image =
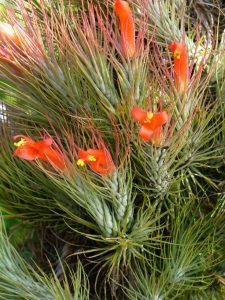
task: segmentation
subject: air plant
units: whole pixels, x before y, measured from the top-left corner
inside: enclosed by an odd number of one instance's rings
[[[0,235],[4,261],[2,270],[10,271],[8,276],[0,275],[0,298],[13,299],[20,294],[28,300],[33,290],[34,299],[57,297],[65,299],[86,299],[90,298],[109,299],[198,299],[221,297],[224,283],[224,152],[225,130],[222,67],[219,63],[219,53],[223,58],[224,39],[214,36],[217,43],[212,44],[210,38],[200,36],[196,28],[191,29],[184,3],[180,1],[97,1],[31,1],[13,0],[10,6],[6,6],[7,17],[0,24],[0,92],[4,91],[1,115],[0,176],[0,203],[8,218],[15,218],[29,225],[42,236],[47,231],[50,236],[42,241],[47,252],[33,263],[21,261],[18,252],[3,249],[12,249],[5,234]],[[209,51],[198,60],[203,41],[211,45]],[[37,266],[40,276],[33,275]],[[14,270],[20,275],[15,281]],[[51,282],[45,272],[54,278]],[[24,248],[29,248],[25,240]]]

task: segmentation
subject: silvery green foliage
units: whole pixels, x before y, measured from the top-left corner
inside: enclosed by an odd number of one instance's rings
[[[77,273],[70,273],[72,285],[74,288],[74,293],[70,292],[69,283],[65,277],[64,288],[53,271],[53,278],[49,278],[43,273],[39,273],[30,267],[10,243],[6,234],[4,223],[1,215],[0,228],[0,283],[0,299],[9,300],[15,299],[20,300],[24,299],[35,300],[60,300],[64,299],[73,300],[85,300],[89,298],[88,286],[87,279],[84,274],[80,262],[77,266]]]

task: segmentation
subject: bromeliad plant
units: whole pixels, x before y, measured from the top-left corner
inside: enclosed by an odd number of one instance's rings
[[[0,63],[1,89],[4,93],[1,123],[0,188],[2,209],[14,217],[31,226],[33,231],[41,232],[40,248],[46,251],[41,260],[36,245],[34,252],[33,276],[17,252],[13,250],[5,234],[1,235],[3,252],[16,261],[9,266],[21,277],[15,288],[15,278],[0,276],[0,298],[52,299],[57,294],[58,299],[188,299],[204,299],[205,294],[210,299],[222,299],[224,292],[224,144],[225,130],[222,67],[219,59],[225,46],[224,40],[220,34],[216,34],[218,40],[210,54],[199,56],[199,48],[204,49],[200,41],[208,39],[204,32],[189,29],[188,10],[183,2],[153,1],[103,1],[98,3],[85,1],[51,1],[31,1],[13,0],[10,5],[5,4],[6,13],[0,27]],[[36,276],[36,271],[46,265],[47,260],[53,265]],[[52,287],[44,272],[53,275]],[[218,69],[220,74],[215,88],[215,73]],[[37,292],[32,296],[33,285]],[[49,232],[47,240],[43,232]],[[30,287],[25,291],[21,285]],[[30,250],[26,239],[25,246]]]

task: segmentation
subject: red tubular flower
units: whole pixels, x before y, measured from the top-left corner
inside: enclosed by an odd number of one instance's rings
[[[20,135],[18,135],[13,138],[15,139],[20,138],[22,139],[18,142],[13,144],[18,148],[14,151],[14,155],[26,160],[31,160],[42,159],[42,160],[50,162],[53,166],[63,170],[66,168],[66,165],[63,157],[61,153],[55,149],[52,148],[53,140],[50,138],[45,138],[42,140],[38,141],[34,141],[30,138],[26,136]]]
[[[173,52],[174,56],[174,79],[177,90],[182,95],[185,91],[188,83],[188,75],[189,77],[188,70],[188,53],[186,44],[182,42],[178,42],[174,41],[168,46],[171,51]]]
[[[132,58],[135,52],[135,27],[133,18],[131,10],[128,3],[125,1],[120,0],[116,0],[115,4],[114,5],[114,10],[120,20],[121,40],[121,46],[125,56]]]
[[[86,163],[96,172],[100,174],[107,174],[114,170],[114,165],[110,154],[106,149],[102,150],[98,150],[89,148],[87,151],[83,150],[84,149],[79,149],[78,154],[78,158],[77,165],[83,167]]]
[[[132,117],[140,124],[141,124],[141,128],[139,132],[139,136],[146,142],[151,141],[153,144],[158,145],[160,144],[162,137],[162,125],[166,124],[169,120],[169,115],[164,111],[157,113],[148,112],[143,110],[138,107],[134,107],[131,113]]]

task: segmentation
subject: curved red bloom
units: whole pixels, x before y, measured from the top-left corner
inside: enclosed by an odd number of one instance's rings
[[[78,154],[78,158],[77,165],[82,167],[86,164],[85,163],[89,165],[94,171],[100,174],[107,174],[114,170],[114,166],[110,153],[105,148],[104,150],[92,149],[90,148],[86,151],[82,149],[79,149]]]
[[[188,69],[188,55],[187,46],[186,44],[182,42],[178,42],[174,41],[167,47],[173,52],[174,56],[174,77],[175,85],[179,93],[181,94],[185,92],[188,82],[188,78],[189,74]]]
[[[22,139],[18,142],[13,144],[18,148],[14,151],[14,156],[16,156],[26,160],[31,160],[42,159],[42,160],[50,162],[53,166],[63,170],[66,168],[66,165],[63,157],[61,153],[52,147],[53,141],[51,138],[45,138],[42,140],[38,141],[34,141],[30,138],[26,136],[20,135],[18,135],[13,138],[15,139],[20,138]]]
[[[150,141],[154,144],[159,145],[161,141],[162,137],[162,125],[166,124],[169,120],[169,116],[167,112],[165,111],[164,111],[157,113],[148,112],[143,110],[138,107],[134,107],[131,113],[132,117],[140,124],[141,124],[141,128],[139,132],[139,136],[146,142]]]
[[[121,46],[125,56],[132,58],[135,52],[135,27],[133,18],[131,10],[128,3],[126,1],[120,0],[116,0],[114,6],[114,10],[120,20],[121,40]]]

